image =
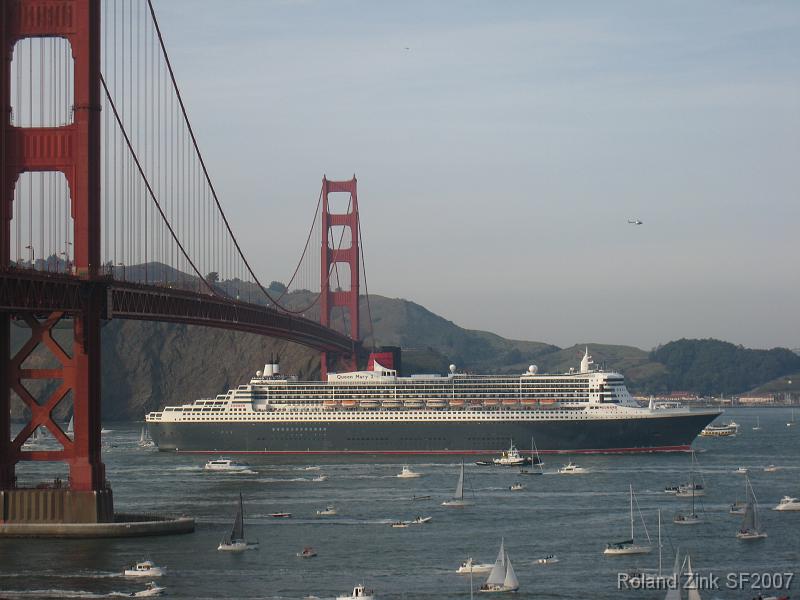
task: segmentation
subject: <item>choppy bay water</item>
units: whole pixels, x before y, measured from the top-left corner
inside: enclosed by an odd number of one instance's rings
[[[502,535],[521,585],[516,598],[663,598],[664,592],[617,590],[617,572],[658,566],[658,554],[614,558],[601,555],[606,542],[628,537],[628,484],[632,483],[655,547],[658,509],[662,510],[665,571],[671,566],[676,546],[691,553],[694,569],[721,576],[720,590],[703,592],[703,598],[754,598],[759,590],[726,590],[727,573],[796,573],[800,579],[800,514],[769,511],[785,495],[800,496],[800,426],[787,429],[788,409],[729,410],[721,420],[734,419],[742,425],[739,437],[697,440],[695,447],[708,494],[701,500],[707,516],[707,524],[683,528],[670,522],[677,510],[686,510],[688,502],[663,493],[664,486],[688,481],[690,457],[683,454],[567,457],[545,456],[545,476],[519,477],[514,471],[466,464],[466,487],[475,504],[466,510],[445,509],[438,504],[453,493],[459,468],[452,457],[440,462],[422,458],[412,464],[424,477],[406,480],[395,477],[403,464],[395,458],[377,462],[361,459],[279,463],[271,457],[246,457],[253,471],[242,474],[208,473],[201,468],[208,457],[169,454],[138,448],[139,424],[113,424],[104,438],[104,458],[118,511],[190,514],[198,521],[194,535],[126,540],[0,540],[0,598],[81,597],[113,597],[143,589],[143,583],[119,576],[124,566],[149,557],[168,571],[159,581],[171,598],[331,598],[364,581],[381,598],[469,598],[469,578],[454,573],[460,561],[470,555],[482,562],[493,562]],[[741,519],[728,514],[729,503],[744,496],[744,478],[732,472],[739,466],[748,466],[769,539],[745,544],[734,537]],[[245,497],[246,537],[260,540],[260,550],[232,556],[215,550],[232,521],[238,492]],[[550,474],[570,458],[591,472],[580,476]],[[390,528],[391,521],[411,519],[418,515],[434,517],[430,524],[402,529]],[[305,561],[294,555],[308,544],[318,551],[319,557]],[[545,566],[532,564],[537,558],[553,553],[561,562]],[[332,518],[315,516],[327,504],[334,504],[340,513]],[[292,519],[271,519],[269,512],[292,512]],[[517,480],[527,487],[519,493],[507,490]],[[432,495],[431,500],[411,502],[412,495]],[[768,463],[782,467],[777,473],[763,472]],[[790,593],[800,597],[800,581],[794,581]],[[758,414],[762,431],[751,431]],[[323,482],[312,481],[322,473],[329,478]],[[474,576],[476,589],[485,576]]]

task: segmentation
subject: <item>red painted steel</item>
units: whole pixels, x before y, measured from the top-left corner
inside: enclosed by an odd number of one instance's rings
[[[351,180],[341,181],[332,181],[324,177],[322,181],[321,236],[321,272],[320,323],[326,327],[330,326],[331,310],[336,307],[347,309],[350,325],[349,337],[355,341],[359,341],[359,283],[360,279],[359,240],[359,225],[357,191],[357,182],[355,175]],[[349,290],[332,290],[331,286],[337,282],[334,270],[336,262],[349,264],[350,275]],[[338,192],[350,193],[350,202],[346,213],[330,213],[329,194]],[[332,238],[331,227],[340,227],[349,228],[351,244],[348,248],[339,248],[340,237]],[[349,355],[339,357],[339,361],[346,370],[356,370],[357,354],[354,352]],[[326,379],[328,368],[328,353],[322,353],[320,367],[322,381]]]
[[[33,171],[61,171],[65,176],[69,187],[74,228],[74,272],[82,280],[89,281],[97,278],[100,259],[100,0],[5,0],[0,6],[0,49],[3,53],[0,93],[2,105],[2,138],[0,142],[0,191],[0,269],[8,269],[10,265],[10,226],[16,181],[21,173]],[[100,458],[100,329],[101,312],[105,297],[101,287],[88,287],[82,295],[80,309],[73,317],[73,338],[69,354],[56,344],[51,336],[52,327],[63,317],[61,312],[50,313],[41,321],[24,316],[32,329],[31,339],[15,357],[10,356],[8,326],[14,314],[6,310],[0,317],[0,489],[11,489],[15,483],[14,466],[20,460],[63,460],[69,464],[71,489],[78,491],[102,490],[106,485],[104,467]],[[11,63],[15,42],[30,37],[60,37],[69,41],[74,61],[74,91],[73,122],[67,126],[22,128],[11,125]],[[25,453],[20,446],[37,425],[47,426],[62,444],[62,451],[43,453]],[[9,406],[12,388],[31,409],[31,421],[17,438],[10,442]],[[52,420],[52,409],[70,390],[73,396],[74,439],[70,441]],[[42,371],[23,369],[21,364],[41,344],[45,344],[61,368]],[[62,381],[57,391],[41,404],[26,391],[23,382],[27,379],[54,379]]]

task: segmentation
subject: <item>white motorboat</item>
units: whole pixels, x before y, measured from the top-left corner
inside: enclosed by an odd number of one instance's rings
[[[767,533],[763,531],[759,518],[758,505],[752,486],[746,475],[747,503],[745,509],[742,525],[736,535],[737,539],[748,541],[751,540],[763,539],[767,537]]]
[[[734,472],[734,473],[739,474],[747,474],[749,473],[749,469],[745,467],[738,467]]]
[[[773,510],[778,511],[800,511],[800,501],[797,497],[784,496],[780,501],[777,506],[774,507]]]
[[[629,485],[630,493],[630,538],[623,541],[608,543],[603,551],[604,555],[612,556],[642,554],[649,554],[652,550],[650,538],[640,510],[639,517],[642,523],[649,544],[640,544],[635,541],[634,528],[634,495],[632,485]],[[638,500],[637,502],[637,511],[638,509]]]
[[[237,511],[231,531],[222,541],[217,548],[219,551],[234,552],[240,552],[258,549],[258,542],[248,542],[244,536],[244,522],[243,501],[241,493],[239,495],[239,503]]]
[[[508,554],[504,551],[504,543],[501,539],[500,551],[493,567],[485,583],[479,588],[479,592],[490,593],[516,592],[519,588],[519,582],[516,576]]]
[[[326,508],[321,510],[317,510],[316,513],[319,516],[334,516],[338,514],[338,512],[334,505],[328,504]]]
[[[582,474],[588,472],[583,468],[578,466],[570,461],[568,464],[558,469],[558,474]]]
[[[519,452],[512,440],[509,450],[502,452],[500,457],[493,458],[491,462],[485,461],[478,461],[477,464],[482,465],[509,466],[523,466],[532,464],[534,460],[530,457],[523,457]]]
[[[341,595],[336,597],[336,600],[374,600],[375,595],[373,590],[367,588],[362,584],[354,587],[351,595]]]
[[[310,481],[317,482],[322,482],[327,481],[328,477],[323,474],[321,474],[316,477],[312,478],[312,480]]]
[[[249,465],[232,460],[228,458],[219,458],[210,460],[205,464],[204,469],[208,471],[215,471],[238,472],[246,471],[250,469]]]
[[[410,522],[402,521],[397,521],[392,523],[391,522],[391,527],[394,528],[408,528],[410,524],[408,523]]]
[[[552,564],[557,563],[560,561],[559,560],[556,556],[551,554],[545,557],[537,559],[534,564]]]
[[[136,563],[133,567],[124,569],[123,575],[127,577],[161,577],[164,573],[164,569],[155,565],[152,561],[148,560]]]
[[[771,464],[765,467],[764,467],[763,471],[766,472],[771,473],[776,472],[780,470],[780,467]]]
[[[146,584],[146,589],[130,594],[130,597],[154,597],[161,596],[164,592],[166,588],[158,585],[154,582],[150,582]]]
[[[417,478],[421,477],[421,473],[416,472],[411,469],[408,465],[404,465],[400,473],[395,476],[398,478]]]
[[[470,505],[472,503],[464,499],[464,463],[462,459],[459,477],[454,495],[451,499],[443,501],[441,505],[446,507],[455,508],[463,508]]]
[[[487,573],[491,571],[494,565],[487,563],[475,563],[471,556],[466,561],[462,562],[456,572],[459,574],[471,574],[469,573],[478,574]]]
[[[424,524],[428,523],[432,521],[432,517],[428,516],[426,517],[418,516],[413,520],[412,519],[411,524]]]
[[[509,487],[510,491],[519,491],[523,490],[525,486],[519,482],[515,482]]]

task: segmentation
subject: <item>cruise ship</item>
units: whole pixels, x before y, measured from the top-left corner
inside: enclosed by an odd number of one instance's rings
[[[687,451],[699,432],[720,414],[720,410],[703,409],[642,407],[629,395],[622,374],[595,368],[587,349],[579,368],[560,374],[540,374],[535,365],[518,375],[477,375],[458,372],[453,364],[448,374],[400,376],[371,357],[368,370],[328,374],[327,381],[300,381],[297,377],[282,375],[278,363],[267,364],[249,382],[218,396],[146,414],[149,432],[160,451],[289,454],[493,454],[507,448],[510,442],[527,449],[535,443],[540,453],[610,453]]]

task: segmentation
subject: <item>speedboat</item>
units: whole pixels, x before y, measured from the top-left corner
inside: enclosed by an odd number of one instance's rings
[[[734,472],[734,473],[739,474],[746,474],[749,472],[748,468],[744,467],[738,467]]]
[[[250,469],[249,465],[226,458],[211,459],[205,464],[204,469],[210,471],[242,472]]]
[[[408,465],[404,465],[400,473],[395,476],[398,478],[420,478],[422,474],[412,471]]]
[[[136,563],[133,567],[124,570],[123,575],[127,577],[158,577],[164,575],[164,569],[155,565],[152,561],[148,560]]]
[[[327,481],[328,477],[326,475],[322,474],[312,479],[313,482],[322,482]]]
[[[788,496],[784,496],[780,501],[777,506],[774,507],[773,510],[780,511],[800,511],[800,500],[797,498]]]
[[[268,517],[269,516],[273,518],[290,518],[292,517],[292,513],[284,512],[276,512],[274,513],[269,513]]]
[[[509,487],[510,491],[520,491],[524,489],[524,486],[520,483],[516,482]]]
[[[770,472],[770,473],[779,471],[780,467],[771,464],[763,468],[764,472]]]
[[[321,510],[317,510],[316,513],[319,516],[333,516],[338,514],[338,512],[334,505],[327,505],[325,509]]]
[[[552,564],[557,563],[560,561],[559,560],[556,556],[551,554],[545,557],[537,559],[534,564]]]
[[[428,523],[432,521],[432,517],[428,516],[426,517],[418,516],[410,523],[413,524],[424,524]]]
[[[354,587],[351,595],[341,595],[336,597],[336,600],[374,600],[375,595],[373,590],[367,588],[362,584]]]
[[[130,594],[130,597],[156,597],[161,595],[165,592],[165,587],[159,586],[154,582],[148,582],[144,590]]]
[[[305,547],[302,551],[297,553],[296,556],[302,558],[311,558],[317,556],[317,552],[311,547]]]
[[[495,564],[475,563],[470,556],[466,561],[462,562],[456,572],[459,574],[469,574],[470,572],[474,574],[487,573],[491,571]]]
[[[391,523],[391,527],[394,528],[407,528],[409,527],[409,523],[404,521],[398,521]]]
[[[570,461],[568,464],[558,469],[558,474],[582,474],[588,472],[583,468],[578,466]]]

